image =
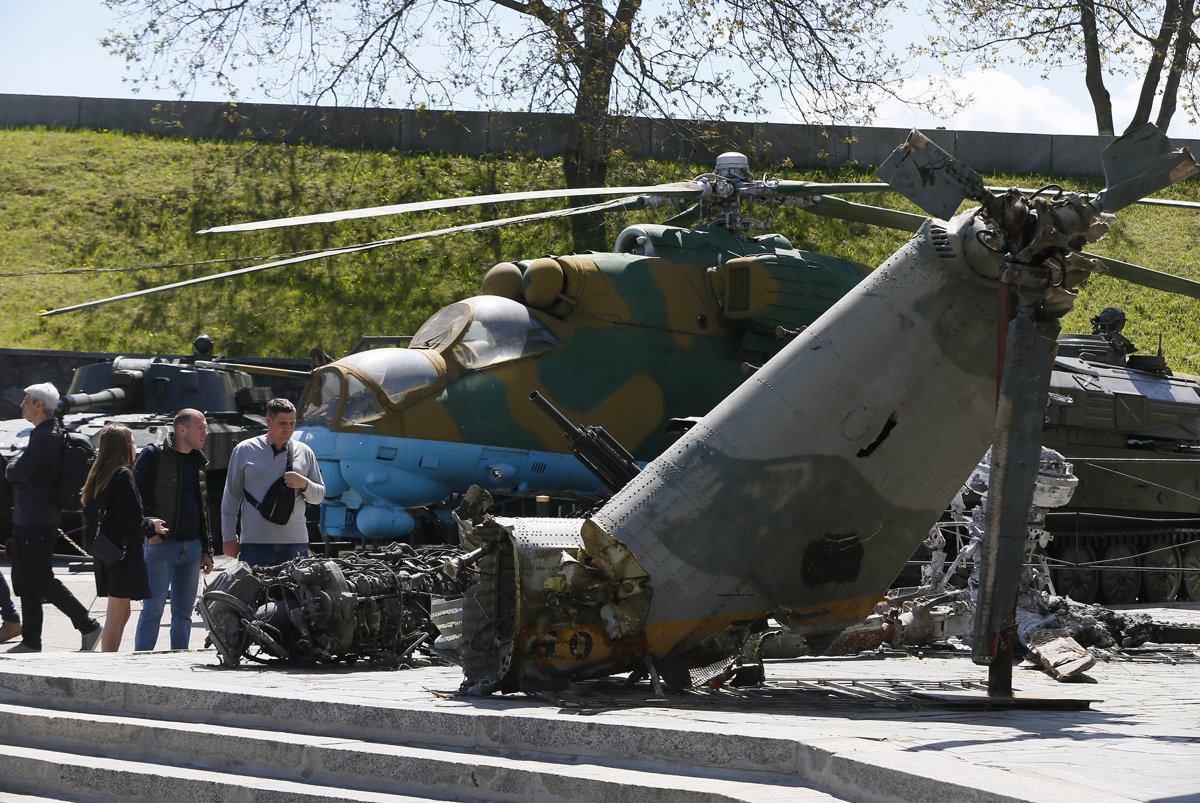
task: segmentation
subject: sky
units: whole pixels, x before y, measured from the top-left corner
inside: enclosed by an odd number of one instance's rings
[[[0,93],[129,98],[174,99],[168,92],[135,94],[124,78],[124,62],[103,50],[98,40],[115,25],[115,17],[100,0],[0,0]],[[1005,66],[1003,70],[973,70],[954,86],[961,94],[974,96],[973,103],[943,120],[896,103],[883,103],[874,125],[906,128],[943,126],[950,129],[1072,134],[1094,134],[1094,118],[1080,72],[1062,72],[1043,82],[1034,71]],[[1118,129],[1130,118],[1136,98],[1137,84],[1112,78],[1109,83]],[[1200,139],[1200,126],[1188,123],[1181,111],[1172,123],[1170,134],[1173,138]],[[201,88],[191,100],[219,101],[228,99],[214,88]],[[242,101],[278,102],[243,89]],[[787,110],[782,105],[770,119],[786,123]],[[930,75],[917,75],[913,80],[921,87],[929,82]],[[896,33],[900,38],[920,35],[919,29]]]

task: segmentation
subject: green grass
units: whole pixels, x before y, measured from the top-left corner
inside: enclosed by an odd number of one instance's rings
[[[248,262],[200,263],[331,247],[539,209],[519,204],[254,233],[196,236],[195,230],[218,224],[450,196],[562,186],[559,164],[546,160],[415,155],[245,143],[202,143],[102,132],[0,129],[0,344],[11,347],[178,353],[202,330],[213,336],[220,352],[303,358],[314,345],[340,355],[363,334],[409,334],[438,307],[476,292],[485,269],[496,262],[570,251],[567,223],[550,222],[440,238],[274,270],[50,318],[37,318],[38,311],[252,264]],[[1103,278],[1092,279],[1066,323],[1068,331],[1089,331],[1088,319],[1105,306],[1123,306],[1130,317],[1126,332],[1146,352],[1155,350],[1160,333],[1168,359],[1179,370],[1200,374],[1199,302]],[[1125,211],[1109,236],[1092,250],[1156,269],[1200,279],[1198,216],[1192,211],[1139,207]],[[877,265],[904,241],[904,234],[814,217],[797,210],[779,210],[770,223],[798,246]],[[705,172],[712,167],[616,159],[609,182],[624,185],[676,180]],[[995,176],[989,182],[1025,186],[1056,181],[1072,188],[1098,186],[1059,177]],[[786,178],[869,179],[859,172],[786,171]],[[662,219],[653,213],[629,214],[609,220],[609,239],[631,222]],[[1159,195],[1200,201],[1200,184],[1193,180]],[[855,199],[913,209],[889,194]],[[765,163],[754,170],[785,173]]]

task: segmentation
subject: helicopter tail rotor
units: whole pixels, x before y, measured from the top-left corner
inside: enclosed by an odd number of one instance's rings
[[[999,387],[992,456],[992,473],[973,642],[974,661],[989,665],[989,692],[995,695],[1011,694],[1011,649],[1015,639],[1014,613],[1026,538],[1025,525],[1040,456],[1042,425],[1059,320],[1073,304],[1073,288],[1094,270],[1154,288],[1200,297],[1200,283],[1082,252],[1082,246],[1105,235],[1111,213],[1200,171],[1187,149],[1172,150],[1169,140],[1151,125],[1122,136],[1106,149],[1103,156],[1107,187],[1096,197],[1073,193],[1027,195],[1015,188],[995,195],[976,172],[959,162],[915,129],[879,170],[899,192],[929,213],[949,217],[967,197],[983,204],[976,214],[988,229],[981,243],[1000,259],[1000,307],[1016,314],[1001,314]]]

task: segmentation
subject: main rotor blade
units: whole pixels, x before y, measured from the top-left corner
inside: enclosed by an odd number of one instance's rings
[[[863,223],[911,232],[916,232],[928,217],[887,208],[855,203],[827,195],[820,195],[806,199],[798,199],[788,202],[804,209],[810,213],[831,218]]]
[[[545,219],[570,216],[600,211],[642,209],[654,203],[654,199],[646,196],[634,196],[580,207],[552,210],[507,218],[479,222],[441,229],[409,234],[378,241],[308,254],[168,284],[60,308],[40,312],[39,317],[53,316],[161,292],[294,264],[369,250],[399,243],[469,231],[477,231]]]
[[[594,196],[623,196],[644,195],[674,197],[689,197],[705,193],[705,187],[696,181],[683,181],[642,187],[610,187],[540,190],[440,199],[309,215],[213,227],[197,233],[203,234],[250,231],[382,216],[496,203]]]
[[[1084,257],[1101,262],[1106,268],[1097,272],[1137,284],[1159,290],[1200,299],[1200,282],[1169,274],[1110,258],[1089,253],[1084,253]]]
[[[267,366],[227,362],[208,361],[196,360],[193,365],[203,368],[210,368],[216,370],[239,370],[253,374],[282,377],[305,378],[311,375],[311,371],[304,371]]]
[[[797,180],[779,180],[769,186],[774,193],[781,195],[792,195],[801,196],[808,195],[843,194],[859,192],[895,192],[891,185],[881,182],[858,182],[826,183]]]

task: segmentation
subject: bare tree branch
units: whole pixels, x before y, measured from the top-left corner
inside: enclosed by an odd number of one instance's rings
[[[948,68],[957,70],[953,60],[965,57],[985,67],[1004,62],[1037,63],[1046,75],[1050,70],[1085,63],[1085,82],[1094,108],[1098,133],[1111,136],[1115,131],[1110,95],[1106,86],[1106,75],[1134,73],[1143,77],[1138,106],[1129,124],[1131,129],[1148,121],[1155,98],[1160,99],[1159,124],[1168,125],[1179,100],[1194,116],[1197,98],[1193,90],[1195,70],[1194,0],[1026,0],[1017,3],[994,0],[929,0],[928,12],[942,27],[923,52],[939,57]]]

